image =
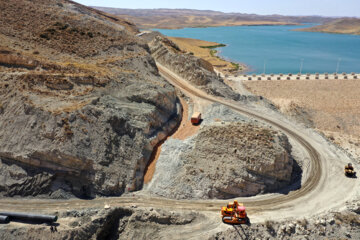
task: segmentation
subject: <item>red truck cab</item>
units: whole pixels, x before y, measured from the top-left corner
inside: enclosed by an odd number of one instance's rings
[[[200,123],[201,119],[201,113],[199,112],[194,112],[191,118],[191,122],[193,125],[198,124]]]

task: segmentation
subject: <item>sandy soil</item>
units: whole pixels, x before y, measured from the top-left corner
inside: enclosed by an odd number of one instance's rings
[[[204,41],[202,40],[186,38],[172,37],[167,37],[171,40],[177,44],[182,50],[187,52],[192,53],[196,56],[205,60],[212,64],[216,69],[220,71],[225,73],[228,72],[232,72],[237,70],[237,66],[230,62],[222,59],[221,58],[216,56],[216,53],[213,51],[217,49],[201,48],[204,47],[215,46],[220,44],[220,43]],[[242,63],[239,67],[239,70],[243,70],[246,68],[245,67]]]
[[[246,81],[243,83],[246,88],[254,94],[263,96],[270,100],[284,113],[291,114],[291,109],[299,107],[307,113],[317,130],[325,134],[330,140],[348,150],[356,157],[360,157],[360,111],[360,80],[314,80],[310,81],[302,80],[296,81]]]
[[[183,98],[179,98],[182,106],[183,108],[183,115],[182,120],[178,128],[165,139],[158,144],[154,149],[150,158],[149,164],[146,169],[145,171],[144,178],[144,184],[145,184],[149,183],[152,179],[153,176],[156,168],[156,164],[159,157],[162,149],[161,148],[162,143],[166,141],[169,137],[176,139],[183,140],[197,133],[200,127],[200,125],[195,125],[191,124],[189,117],[189,107],[187,103]]]
[[[156,163],[160,155],[161,151],[161,145],[154,149],[154,150],[150,160],[150,164],[147,167],[145,171],[144,178],[144,184],[146,184],[150,182],[152,178],[155,171],[156,165]]]
[[[179,127],[177,131],[172,136],[172,138],[181,140],[185,140],[187,138],[192,136],[197,133],[200,128],[200,125],[193,125],[190,121],[189,107],[185,100],[182,98],[180,98],[181,103],[183,107],[183,117]]]

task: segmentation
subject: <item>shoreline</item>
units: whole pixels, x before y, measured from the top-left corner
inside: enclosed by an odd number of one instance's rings
[[[225,75],[233,75],[245,73],[249,71],[250,67],[245,64],[240,62],[234,61],[223,56],[221,56],[221,52],[220,48],[228,46],[225,44],[214,42],[209,42],[209,41],[190,38],[173,37],[165,36],[178,45],[181,50],[189,54],[193,55],[206,61],[210,63],[216,71],[220,72]]]
[[[198,25],[178,26],[180,27],[172,26],[151,26],[145,27],[147,26],[141,26],[141,29],[148,30],[155,29],[159,29],[176,30],[188,28],[202,28],[221,27],[228,27],[247,26],[300,26],[305,25],[301,23],[281,22],[261,22],[257,23],[253,22],[249,22],[247,23],[240,23],[236,24],[236,23],[223,24],[215,25],[217,24],[211,25]]]

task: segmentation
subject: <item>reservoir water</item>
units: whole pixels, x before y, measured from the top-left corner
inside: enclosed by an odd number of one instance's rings
[[[350,35],[307,32],[291,31],[293,29],[313,26],[313,24],[302,26],[245,26],[223,27],[195,28],[189,28],[172,30],[162,29],[154,29],[167,36],[193,38],[198,39],[226,44],[227,46],[222,48],[218,48],[219,54],[222,57],[229,60],[246,64],[250,68],[249,73],[292,73],[299,73],[301,68],[302,73],[311,73],[336,72],[337,68],[339,72],[360,72],[360,36]]]

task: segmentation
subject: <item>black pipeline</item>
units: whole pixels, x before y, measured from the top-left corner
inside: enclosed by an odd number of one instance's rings
[[[0,212],[0,221],[2,221],[2,220],[6,221],[6,217],[8,217],[7,220],[12,221],[24,221],[28,222],[47,223],[51,223],[56,222],[58,217],[57,216],[49,215],[30,214],[26,213],[14,212]]]
[[[9,221],[10,221],[8,216],[0,215],[0,223],[9,223]]]

